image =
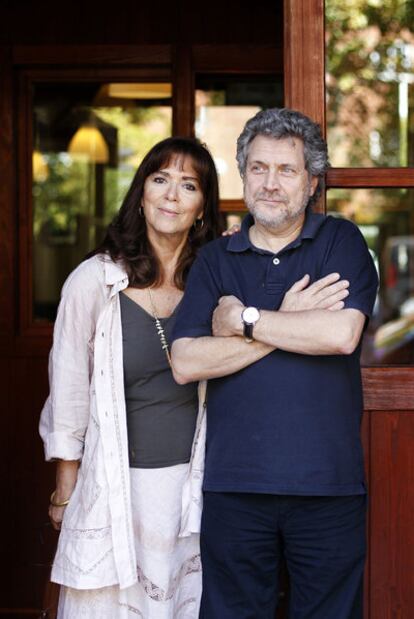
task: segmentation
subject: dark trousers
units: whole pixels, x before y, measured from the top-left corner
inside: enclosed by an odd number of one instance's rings
[[[366,496],[324,497],[285,496],[264,494],[205,492],[201,532],[201,554],[203,569],[203,588],[200,619],[274,619],[278,596],[278,574],[281,557],[285,557],[290,579],[289,619],[362,619],[362,582],[366,546],[365,529]]]

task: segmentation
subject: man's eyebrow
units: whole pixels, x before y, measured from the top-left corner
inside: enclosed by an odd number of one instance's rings
[[[269,165],[265,162],[260,160],[254,159],[256,160],[249,160],[248,164],[253,164],[254,162],[254,164]]]

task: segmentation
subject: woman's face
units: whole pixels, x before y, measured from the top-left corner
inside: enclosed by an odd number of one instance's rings
[[[201,188],[198,177],[194,169],[190,158],[177,155],[156,172],[147,177],[144,184],[144,191],[141,205],[146,219],[148,233],[150,238],[153,234],[160,235],[173,235],[179,238],[187,236],[189,231],[196,219],[201,219],[203,214],[204,197]]]

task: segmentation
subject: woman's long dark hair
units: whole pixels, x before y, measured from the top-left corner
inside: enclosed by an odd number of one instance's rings
[[[108,228],[104,240],[89,256],[104,253],[109,254],[113,261],[121,261],[128,275],[130,286],[140,288],[161,284],[163,276],[160,263],[148,239],[145,218],[140,214],[145,180],[152,174],[165,167],[177,156],[181,159],[189,159],[198,177],[204,200],[202,226],[193,226],[178,261],[174,277],[174,283],[179,289],[183,289],[190,268],[200,247],[220,234],[222,228],[219,210],[218,180],[214,162],[209,152],[197,139],[182,137],[170,137],[156,144],[146,155],[139,167],[119,211]]]

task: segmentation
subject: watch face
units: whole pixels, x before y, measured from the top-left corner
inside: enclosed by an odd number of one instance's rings
[[[260,316],[260,314],[257,308],[255,307],[248,307],[243,311],[242,315],[243,321],[250,324],[253,324],[257,322]]]

